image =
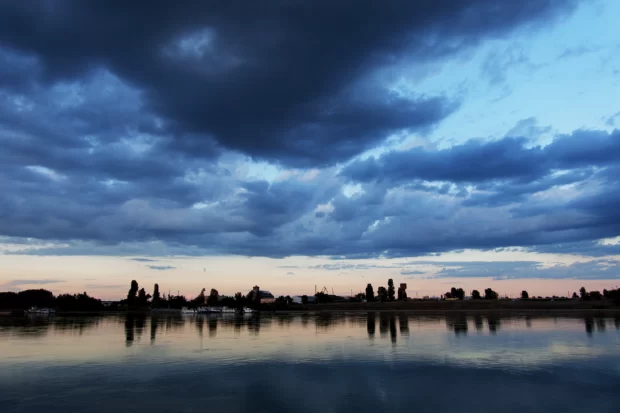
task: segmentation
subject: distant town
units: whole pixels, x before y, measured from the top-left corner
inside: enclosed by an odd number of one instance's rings
[[[494,289],[474,290],[467,294],[462,288],[452,288],[440,295],[411,298],[407,293],[407,284],[401,283],[397,288],[391,278],[386,285],[375,288],[369,283],[363,292],[348,296],[339,296],[329,292],[325,287],[311,295],[281,295],[277,297],[267,290],[254,286],[246,292],[238,292],[232,296],[220,295],[217,289],[211,288],[208,293],[205,287],[192,299],[180,294],[161,293],[158,283],[154,284],[150,293],[135,280],[132,280],[126,297],[115,301],[105,301],[91,296],[86,292],[75,294],[61,294],[57,296],[45,289],[35,289],[16,292],[0,292],[0,310],[18,315],[21,311],[48,312],[150,311],[192,311],[206,306],[240,311],[244,309],[254,311],[285,311],[327,309],[342,310],[359,309],[404,309],[408,310],[441,309],[527,309],[610,308],[620,306],[620,289],[597,291],[589,291],[584,287],[570,296],[559,296],[545,297],[531,295],[524,289],[519,298],[501,297]]]

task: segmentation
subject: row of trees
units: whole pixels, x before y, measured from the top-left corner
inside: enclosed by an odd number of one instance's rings
[[[368,283],[364,293],[357,294],[355,299],[359,301],[365,299],[368,301],[393,301],[396,299],[400,301],[409,299],[408,298],[405,290],[401,288],[398,289],[398,295],[395,299],[393,279],[388,279],[388,289],[382,286],[378,287],[376,295],[375,294],[372,284]],[[484,298],[478,290],[472,290],[472,299],[498,299],[499,294],[490,288],[484,289]],[[447,299],[456,299],[463,300],[465,297],[465,291],[461,288],[452,287],[450,291],[445,293],[443,297]]]
[[[52,292],[44,289],[33,289],[17,292],[4,292],[0,293],[0,309],[10,309],[15,310],[20,309],[25,310],[32,307],[49,308],[55,308],[65,311],[101,311],[104,307],[101,300],[89,296],[86,292],[79,294],[62,294],[56,297]]]
[[[235,308],[250,307],[257,308],[260,303],[260,297],[251,291],[247,294],[237,293],[233,297],[227,296],[220,296],[216,289],[211,289],[208,297],[204,288],[195,299],[188,300],[183,296],[177,296],[161,294],[158,284],[154,284],[153,293],[148,295],[144,288],[139,288],[137,281],[132,280],[126,299],[121,301],[121,306],[130,309],[161,308],[181,308],[185,306],[196,307],[203,305],[220,305]],[[66,311],[99,311],[105,308],[101,301],[89,296],[86,292],[79,294],[62,294],[56,297],[50,291],[41,289],[17,292],[0,292],[0,309],[26,309],[34,306],[55,308]],[[396,297],[393,280],[389,279],[387,288],[379,286],[375,295],[372,285],[368,284],[364,293],[357,294],[354,300],[382,301],[407,300],[405,289],[399,289]],[[597,291],[587,291],[583,286],[579,291],[579,295],[573,293],[572,298],[586,301],[607,299],[620,306],[620,289]],[[483,299],[494,300],[499,298],[498,293],[487,287],[483,295],[477,290],[472,291],[471,298],[475,300]],[[452,287],[450,291],[445,293],[443,297],[462,300],[466,297],[463,289]],[[333,296],[320,291],[315,296],[317,303],[326,303],[334,301],[341,297]],[[294,302],[290,296],[281,296],[276,299],[276,306],[289,306]],[[524,290],[521,294],[521,299],[530,299],[529,293]],[[302,304],[308,304],[308,296],[302,296]]]
[[[215,289],[211,289],[210,294],[205,296],[206,289],[203,288],[199,295],[193,299],[188,301],[184,296],[178,295],[174,296],[170,294],[160,294],[159,284],[155,283],[153,289],[153,294],[148,294],[144,288],[139,288],[139,284],[136,280],[132,280],[130,286],[126,299],[120,302],[121,306],[126,306],[130,309],[143,309],[148,307],[153,308],[181,308],[186,306],[193,307],[204,305],[216,305],[220,302],[219,292]]]
[[[132,280],[130,288],[128,292],[127,299],[121,301],[121,305],[126,305],[131,309],[143,309],[147,307],[154,308],[168,308],[179,309],[183,307],[187,307],[194,308],[206,305],[211,306],[224,306],[232,308],[255,307],[260,303],[260,296],[251,291],[246,294],[238,292],[233,296],[221,296],[216,288],[212,288],[207,296],[205,287],[194,299],[187,300],[186,297],[178,295],[174,296],[170,294],[160,294],[159,288],[159,284],[154,284],[153,293],[152,295],[146,293],[144,288],[139,289],[138,281]],[[280,304],[284,303],[289,304],[293,302],[290,296],[285,297],[281,296],[275,301]],[[303,301],[308,302],[306,295]]]
[[[392,279],[388,279],[388,289],[382,286],[378,287],[376,296],[372,284],[368,283],[364,293],[360,293],[355,296],[354,300],[360,301],[364,299],[368,301],[391,301],[395,300],[394,291],[394,284]],[[603,290],[603,293],[596,291],[592,291],[588,292],[585,287],[581,287],[579,296],[573,292],[572,299],[580,299],[584,301],[608,299],[619,305],[620,305],[620,289],[608,290]],[[473,290],[471,293],[471,299],[476,300],[486,299],[487,300],[495,300],[499,299],[499,294],[491,288],[486,288],[483,296],[479,290]],[[465,291],[461,288],[452,287],[451,290],[443,294],[443,298],[465,300]],[[397,300],[407,300],[406,291],[399,287]],[[521,299],[530,299],[528,291],[524,290],[521,293]]]
[[[393,301],[396,299],[395,294],[395,288],[393,280],[389,278],[387,289],[383,286],[378,287],[376,297],[374,291],[372,284],[368,283],[364,294],[361,293],[356,296],[359,299],[365,299],[368,301],[373,301],[377,300],[382,301]],[[398,288],[398,300],[406,300],[407,298],[406,290],[403,288]]]
[[[581,286],[580,293],[580,298],[585,301],[594,300],[598,300],[607,299],[613,301],[616,305],[620,305],[620,289],[616,289],[610,290],[604,289],[602,294],[598,291],[593,291],[587,292],[586,288]],[[574,292],[573,297],[576,298],[576,294]]]

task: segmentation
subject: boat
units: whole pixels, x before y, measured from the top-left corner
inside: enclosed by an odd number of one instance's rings
[[[243,311],[244,314],[250,314],[255,312],[257,311],[248,307],[244,307],[242,311]]]
[[[24,312],[27,314],[32,315],[52,315],[56,313],[55,309],[49,308],[42,308],[34,307],[34,306]]]
[[[198,312],[194,309],[191,309],[187,307],[183,307],[181,310],[181,314],[184,315],[194,315]]]
[[[227,307],[223,307],[221,311],[223,313],[236,313],[236,309]]]

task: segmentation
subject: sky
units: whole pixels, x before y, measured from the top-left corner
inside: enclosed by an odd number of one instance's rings
[[[616,288],[620,275],[620,31],[620,3],[614,0],[424,0],[380,3],[365,1],[214,2],[208,1],[152,2],[47,0],[36,8],[11,0],[0,3],[0,290],[47,288],[55,293],[84,291],[105,299],[123,298],[133,278],[149,291],[153,285],[191,297],[204,288],[217,288],[223,295],[249,291],[254,284],[278,294],[311,294],[324,287],[342,296],[386,284],[388,278],[407,283],[409,296],[439,295],[455,286],[468,290],[492,288],[504,295],[565,295],[585,286],[589,289]]]

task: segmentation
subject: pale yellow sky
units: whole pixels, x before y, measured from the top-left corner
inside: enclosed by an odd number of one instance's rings
[[[251,258],[235,256],[205,257],[151,257],[152,262],[142,262],[131,260],[136,257],[0,255],[0,290],[17,290],[31,288],[47,288],[56,294],[87,291],[92,296],[110,300],[124,298],[132,279],[137,280],[140,286],[151,292],[155,283],[159,283],[161,292],[179,293],[188,297],[196,296],[202,288],[216,288],[222,294],[231,295],[238,291],[248,292],[255,283],[277,295],[313,294],[316,289],[327,287],[328,291],[343,295],[363,291],[368,282],[376,289],[390,278],[396,283],[407,282],[409,296],[440,295],[454,286],[463,288],[468,293],[473,289],[483,290],[490,287],[503,295],[518,296],[524,288],[532,295],[566,295],[584,286],[590,290],[616,287],[617,280],[543,279],[518,279],[496,280],[489,278],[440,278],[433,275],[443,267],[437,265],[438,260],[449,266],[450,262],[483,261],[541,261],[546,266],[590,261],[592,258],[565,255],[537,254],[520,251],[467,251],[459,253],[448,253],[438,257],[427,257],[404,259],[330,260],[326,258],[292,257],[281,259]],[[418,264],[404,267],[406,261],[429,261],[432,265]],[[316,269],[311,267],[324,265],[343,266],[342,269]],[[402,269],[418,271],[422,274],[402,275]],[[160,267],[175,267],[167,270],[150,269],[150,265]],[[361,269],[346,268],[351,265],[367,266]]]

